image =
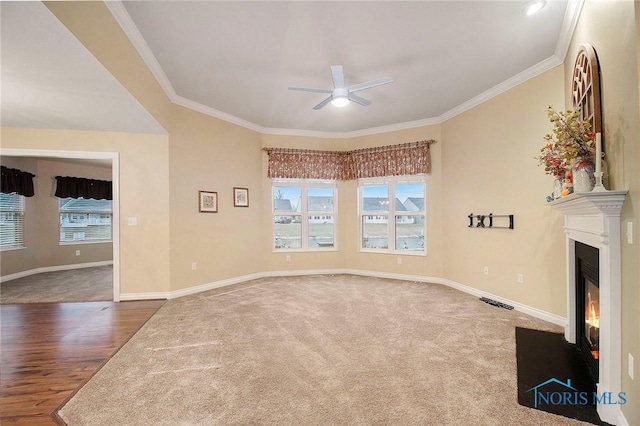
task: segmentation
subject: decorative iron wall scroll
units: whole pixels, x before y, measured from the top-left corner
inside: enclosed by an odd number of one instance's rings
[[[472,213],[467,216],[469,220],[468,227],[471,228],[482,228],[505,229],[514,229],[514,215],[494,215],[491,213],[487,215],[481,214],[476,214],[476,216]]]

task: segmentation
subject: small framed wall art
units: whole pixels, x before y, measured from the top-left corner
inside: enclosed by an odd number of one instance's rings
[[[218,213],[218,192],[203,191],[199,191],[199,211],[201,212]]]
[[[249,205],[249,193],[248,188],[241,188],[235,187],[233,188],[234,198],[234,206],[237,207],[248,207]]]

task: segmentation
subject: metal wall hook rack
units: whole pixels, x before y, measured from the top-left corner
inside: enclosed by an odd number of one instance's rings
[[[476,214],[476,216],[472,213],[468,215],[469,222],[468,225],[469,228],[481,228],[504,229],[514,229],[514,215],[495,215],[491,213],[487,215],[481,214]],[[494,219],[498,219],[497,222],[501,223],[503,218],[508,218],[508,225],[494,225]],[[488,224],[484,222],[488,219]]]

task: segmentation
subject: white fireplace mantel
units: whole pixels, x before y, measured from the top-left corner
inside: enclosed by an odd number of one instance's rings
[[[550,206],[565,215],[565,224],[567,264],[566,276],[567,284],[567,324],[565,330],[565,339],[571,343],[576,343],[575,241],[579,242],[599,249],[600,338],[599,381],[597,389],[599,394],[609,392],[617,396],[621,389],[622,362],[621,354],[621,266],[620,215],[627,191],[600,191],[574,194],[549,202]],[[619,405],[597,403],[597,410],[602,420],[613,425],[618,424],[621,413]]]

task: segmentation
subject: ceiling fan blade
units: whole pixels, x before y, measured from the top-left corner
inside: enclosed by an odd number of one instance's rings
[[[364,106],[367,106],[371,104],[372,103],[368,100],[358,96],[352,93],[349,93],[348,98],[349,100]]]
[[[385,84],[391,83],[393,80],[389,77],[385,77],[365,82],[350,86],[347,88],[350,92],[354,92]]]
[[[340,65],[332,65],[331,68],[332,75],[334,87],[337,88],[344,88],[344,76],[343,67]]]
[[[293,87],[289,87],[288,90],[297,91],[311,92],[318,93],[332,93],[333,91],[329,89],[317,89],[311,88]]]
[[[333,100],[333,95],[330,96],[312,108],[315,110],[319,110]]]

